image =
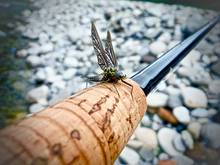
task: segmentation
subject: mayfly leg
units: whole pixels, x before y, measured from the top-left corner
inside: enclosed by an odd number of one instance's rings
[[[121,80],[122,82],[131,87],[131,95],[133,101],[133,86],[127,82],[122,79]]]
[[[120,95],[114,83],[113,84],[113,85],[120,99]]]
[[[113,82],[113,87],[114,87],[120,99],[120,95],[114,83]],[[112,89],[105,85],[102,86],[104,86],[109,89],[109,90],[114,92]]]

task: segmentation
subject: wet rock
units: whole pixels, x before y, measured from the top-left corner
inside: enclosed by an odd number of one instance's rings
[[[157,29],[153,28],[150,28],[146,30],[145,37],[146,37],[150,39],[154,39],[158,37],[161,33],[162,29],[161,31],[161,28],[155,28]],[[154,47],[153,49],[155,49]],[[152,53],[153,55],[153,52]]]
[[[185,103],[185,105],[191,108],[206,108],[207,106],[207,97],[203,91],[197,88],[191,87],[183,87],[181,90],[182,95],[184,103]]]
[[[200,52],[196,50],[194,50],[190,51],[190,53],[179,63],[182,65],[186,67],[192,67],[201,57],[201,53]]]
[[[135,132],[135,135],[137,139],[143,143],[143,146],[147,149],[151,150],[156,148],[158,143],[157,141],[157,137],[155,131],[149,128],[139,127],[138,127]]]
[[[160,25],[160,19],[156,17],[146,17],[144,20],[145,25],[149,27],[157,26]]]
[[[73,78],[74,74],[75,76],[76,70],[77,69],[71,68],[69,69],[68,69],[64,72],[63,77],[64,80],[71,80],[69,79]]]
[[[198,109],[193,109],[195,110],[191,111],[191,115],[194,117],[203,118],[204,117],[208,117],[208,110],[200,108],[196,108]]]
[[[144,159],[145,161],[149,161],[148,162],[153,160],[154,156],[153,150],[150,150],[144,147],[142,147],[139,152],[139,153],[143,160]]]
[[[188,125],[187,129],[192,135],[194,139],[198,139],[200,135],[201,128],[201,124],[198,122],[192,122]]]
[[[219,89],[220,85],[220,81],[218,80],[213,80],[215,81],[210,81],[208,85],[209,91],[214,94],[220,94],[220,87]]]
[[[162,125],[156,122],[153,122],[151,128],[152,126],[152,129],[156,131],[160,129],[162,126]]]
[[[29,108],[30,113],[36,113],[44,109],[46,107],[41,105],[41,104],[32,104]]]
[[[165,153],[161,153],[159,156],[159,160],[165,160],[169,159],[169,155]]]
[[[27,93],[27,100],[30,102],[45,103],[45,101],[47,98],[49,93],[49,89],[46,85],[42,85],[42,86],[35,88],[31,90]]]
[[[36,73],[35,75],[35,79],[38,81],[44,81],[46,79],[46,75],[44,69],[39,69]]]
[[[78,62],[76,58],[74,57],[67,57],[66,59],[65,57],[64,64],[66,67],[77,67],[78,66]]]
[[[41,53],[47,53],[53,50],[54,49],[54,45],[51,43],[45,43],[47,44],[43,44],[40,49]]]
[[[154,42],[149,45],[149,49],[150,51],[153,55],[157,55],[161,54],[161,53],[166,51],[167,50],[167,46],[164,42],[158,41],[156,41]]]
[[[129,140],[127,144],[130,148],[137,150],[141,148],[143,145],[144,144],[140,141],[136,140]]]
[[[161,107],[166,106],[168,99],[168,95],[164,94],[165,93],[156,92],[154,93],[152,93],[148,95],[147,100],[148,106],[153,107]]]
[[[41,65],[42,65],[42,61],[40,57],[35,55],[30,55],[32,56],[28,56],[26,60],[27,60],[27,63],[34,67]]]
[[[151,126],[151,121],[148,115],[144,115],[144,116],[141,121],[141,123],[144,125],[142,126],[149,127]]]
[[[181,132],[181,136],[183,141],[187,148],[192,149],[193,149],[194,142],[192,137],[190,133],[187,131],[185,130]]]
[[[175,130],[168,128],[161,128],[158,133],[157,136],[158,136],[158,140],[160,145],[166,153],[167,153],[172,156],[173,156],[177,155],[182,154],[176,150],[173,145],[173,140],[178,134]]]
[[[140,157],[137,152],[128,147],[125,147],[122,151],[120,155],[120,157],[126,164],[130,164],[132,161],[132,164],[137,165],[138,165],[139,161],[140,161]]]
[[[18,56],[16,57],[21,57],[22,58],[27,56],[28,55],[28,51],[26,49],[22,49],[18,51],[16,55]]]
[[[211,68],[212,72],[218,75],[219,77],[220,75],[220,68],[219,70],[220,66],[220,61],[219,60],[211,66]]]
[[[174,137],[173,142],[173,144],[176,150],[180,152],[185,152],[186,148],[185,145],[184,145],[180,134],[178,134]]]
[[[168,103],[167,103],[170,108],[175,108],[181,106],[182,106],[182,100],[181,100],[179,95],[170,95],[168,101]]]
[[[160,41],[168,44],[171,40],[172,38],[171,34],[168,32],[164,32],[163,35],[162,33],[158,39]]]
[[[204,124],[202,127],[201,131],[201,135],[207,142],[210,147],[214,148],[218,148],[220,147],[220,143],[219,139],[220,135],[220,125],[216,123],[206,123],[208,124]]]
[[[186,124],[190,122],[190,117],[189,110],[186,108],[182,106],[178,107],[176,107],[173,111],[174,116],[175,116],[178,121],[184,124]]]

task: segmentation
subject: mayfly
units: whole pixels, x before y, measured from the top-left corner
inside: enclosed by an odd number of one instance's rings
[[[100,75],[89,77],[89,80],[97,82],[107,82],[116,83],[120,80],[124,83],[133,88],[133,86],[125,81],[124,80],[126,77],[122,72],[118,70],[119,68],[115,53],[114,52],[113,48],[112,43],[111,35],[109,31],[107,31],[107,38],[105,44],[105,49],[102,45],[101,40],[99,36],[96,28],[94,22],[92,22],[91,33],[92,41],[95,52],[97,56],[99,66],[100,66],[103,71]]]

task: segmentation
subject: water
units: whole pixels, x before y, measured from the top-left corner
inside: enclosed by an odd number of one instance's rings
[[[17,118],[24,116],[27,110],[27,104],[25,100],[25,92],[28,87],[27,81],[28,73],[28,68],[24,62],[24,61],[15,57],[17,50],[25,44],[25,40],[22,39],[21,36],[15,29],[16,26],[15,23],[18,22],[24,23],[21,14],[23,10],[30,8],[30,3],[26,0],[11,0],[9,1],[5,0],[1,0],[0,3],[0,97],[1,95],[0,102],[0,129],[6,125]]]

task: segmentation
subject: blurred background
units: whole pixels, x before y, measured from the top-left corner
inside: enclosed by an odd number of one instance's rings
[[[91,42],[90,33],[90,22],[94,20],[101,38],[105,42],[107,29],[112,33],[113,44],[120,66],[120,70],[129,77],[137,71],[153,62],[161,55],[184,39],[210,20],[219,14],[220,4],[217,0],[207,1],[177,1],[171,0],[131,1],[81,0],[39,0],[35,1],[27,0],[0,0],[0,91],[1,95],[0,102],[0,127],[2,128],[23,118],[63,99],[86,87],[86,76],[101,73]],[[220,72],[219,68],[220,64],[219,58],[220,54],[220,26],[219,23],[181,63],[176,70],[169,75],[167,79],[161,82],[155,91],[148,96],[148,110],[142,121],[115,164],[163,164],[167,163],[184,165],[193,164],[220,164],[219,158],[220,136]]]

